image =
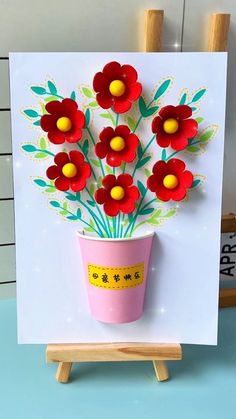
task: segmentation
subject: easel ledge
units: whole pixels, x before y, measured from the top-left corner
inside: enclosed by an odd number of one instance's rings
[[[83,344],[48,344],[46,351],[46,362],[54,362],[59,363],[56,375],[56,380],[64,384],[68,382],[73,362],[102,362],[137,361],[152,361],[158,381],[163,381],[168,379],[169,375],[167,367],[164,361],[174,360],[176,361],[182,359],[182,350],[180,344],[172,344],[140,343],[107,343],[91,344],[85,343]]]

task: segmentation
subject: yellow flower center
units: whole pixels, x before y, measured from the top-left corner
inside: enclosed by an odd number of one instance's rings
[[[75,164],[71,163],[67,163],[63,166],[62,171],[62,172],[65,177],[70,178],[74,177],[77,173],[77,168]]]
[[[116,186],[112,188],[110,192],[111,197],[115,200],[120,200],[124,198],[125,194],[125,193],[124,189],[120,186]]]
[[[124,82],[120,80],[114,80],[110,83],[109,88],[109,90],[112,95],[116,97],[119,97],[123,95],[125,91],[126,87]]]
[[[57,120],[56,124],[58,129],[63,132],[67,132],[72,128],[72,124],[71,120],[67,117],[61,117]]]
[[[123,138],[119,136],[116,136],[112,138],[110,142],[110,146],[112,149],[112,150],[116,151],[120,151],[124,149],[125,147],[125,142]]]
[[[170,118],[166,120],[165,121],[163,125],[163,128],[166,133],[169,134],[174,134],[178,129],[179,125],[177,120],[173,118]]]
[[[175,175],[169,174],[170,175],[166,175],[163,180],[163,185],[168,189],[172,189],[176,188],[179,182],[177,177]]]

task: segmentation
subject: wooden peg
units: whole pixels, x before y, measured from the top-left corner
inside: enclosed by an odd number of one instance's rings
[[[146,10],[145,13],[145,51],[148,52],[159,52],[161,49],[162,37],[162,33],[164,17],[164,11],[162,10]]]
[[[227,49],[228,36],[230,20],[230,14],[215,13],[210,16],[209,36],[208,41],[208,46],[207,50],[210,51],[215,52],[226,51]]]
[[[156,375],[158,381],[163,381],[168,380],[169,376],[168,369],[165,362],[163,361],[153,361],[153,364]]]
[[[56,380],[59,382],[63,383],[67,383],[69,379],[69,377],[71,370],[72,366],[72,362],[59,362],[56,375]]]

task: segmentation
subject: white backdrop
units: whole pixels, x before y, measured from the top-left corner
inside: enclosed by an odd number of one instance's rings
[[[16,54],[11,56],[11,72],[14,174],[18,296],[18,334],[20,343],[142,341],[196,343],[216,343],[218,298],[219,243],[224,126],[226,55],[222,54],[106,54]],[[132,64],[138,71],[140,79],[149,95],[160,79],[171,75],[174,79],[173,87],[160,105],[177,104],[180,92],[185,86],[192,91],[207,85],[208,92],[201,105],[201,114],[204,118],[203,128],[212,123],[219,125],[218,135],[207,145],[207,152],[203,156],[180,155],[192,171],[207,176],[203,188],[191,193],[188,201],[180,204],[178,214],[159,229],[153,251],[150,270],[150,276],[144,316],[138,322],[122,325],[106,325],[91,319],[88,309],[75,233],[79,226],[61,221],[55,212],[48,208],[46,198],[30,181],[29,176],[44,176],[48,161],[36,164],[21,153],[20,146],[22,142],[37,140],[41,133],[38,129],[33,130],[20,111],[37,103],[29,87],[44,82],[47,76],[53,77],[68,95],[82,83],[91,85],[92,75],[112,59]],[[145,128],[142,132],[142,142],[147,141]]]

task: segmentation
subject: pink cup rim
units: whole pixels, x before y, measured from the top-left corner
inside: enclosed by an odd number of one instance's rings
[[[152,237],[155,235],[155,231],[147,232],[140,236],[129,237],[125,238],[105,238],[93,236],[89,236],[85,234],[84,233],[83,229],[82,231],[77,231],[76,233],[78,237],[87,240],[97,241],[108,242],[119,242],[128,241],[141,240],[145,238]]]

